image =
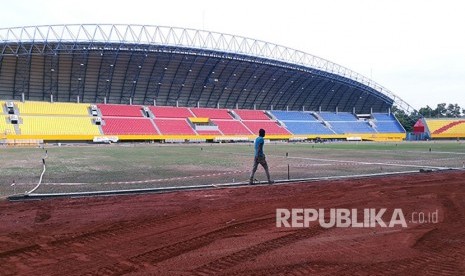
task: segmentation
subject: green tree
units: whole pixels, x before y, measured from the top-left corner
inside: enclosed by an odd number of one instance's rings
[[[447,115],[447,110],[446,105],[448,104],[444,103],[441,103],[437,105],[436,112],[435,112],[436,117],[441,118],[446,117]]]
[[[459,105],[457,104],[449,104],[446,111],[447,117],[456,118],[461,116],[461,109]]]
[[[434,110],[428,105],[425,107],[423,107],[419,109],[418,113],[422,115],[424,117],[429,117],[427,118],[433,117],[433,116],[435,112],[435,110]]]
[[[423,107],[418,110],[419,111],[414,111],[409,114],[395,106],[390,109],[407,132],[412,132],[414,124],[422,117],[431,118],[443,118],[447,117],[451,118],[455,118],[460,117],[463,113],[465,116],[465,109],[463,109],[457,104],[451,104],[441,103],[434,109],[429,106]]]
[[[413,127],[416,122],[422,116],[417,112],[415,111],[409,114],[408,114],[403,110],[400,109],[395,106],[394,105],[391,109],[392,112],[407,132],[411,132],[413,131]]]
[[[447,117],[451,118],[460,117],[462,114],[462,112],[465,113],[465,109],[461,109],[461,107],[457,104],[451,104],[447,105],[446,103],[442,103],[437,105],[438,106],[434,109],[433,109],[429,106],[423,107],[419,109],[418,113],[427,118],[440,118]]]

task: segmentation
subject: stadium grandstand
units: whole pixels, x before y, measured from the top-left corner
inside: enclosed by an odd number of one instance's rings
[[[252,140],[260,128],[267,129],[267,138],[281,140],[298,139],[351,139],[381,141],[397,141],[405,139],[405,130],[389,110],[394,106],[408,112],[413,111],[412,107],[385,88],[371,80],[342,66],[312,55],[263,41],[231,35],[190,29],[140,25],[54,25],[0,29],[0,134],[3,141],[35,140],[40,141],[98,141],[107,137],[117,140],[172,141]],[[460,123],[445,129],[442,125],[432,131],[451,131],[465,127]]]
[[[465,119],[461,118],[447,118],[443,119],[425,118],[420,118],[414,126],[414,134],[421,138],[419,140],[430,139],[465,139]]]

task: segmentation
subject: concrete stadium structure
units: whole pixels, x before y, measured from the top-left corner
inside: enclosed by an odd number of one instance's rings
[[[414,133],[416,140],[437,139],[465,139],[465,120],[460,118],[420,118],[414,126]]]
[[[413,111],[412,107],[384,87],[353,71],[324,59],[296,50],[263,41],[226,34],[189,29],[140,25],[53,25],[0,29],[0,100],[20,102],[33,101],[75,103],[138,105],[142,107],[155,106],[170,106],[174,107],[260,110],[313,111],[320,122],[325,123],[316,113],[327,112],[360,114],[389,113],[390,107],[395,106],[408,112]],[[406,132],[402,130],[395,131],[397,139]],[[8,114],[5,105],[3,114]]]

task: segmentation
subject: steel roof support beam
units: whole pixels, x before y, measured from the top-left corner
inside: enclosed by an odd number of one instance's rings
[[[45,47],[51,46],[61,50],[62,43],[76,43],[84,41],[93,41],[88,45],[93,45],[94,41],[107,43],[109,51],[115,45],[120,44],[126,48],[136,51],[140,50],[146,45],[169,45],[183,49],[179,51],[208,50],[217,54],[211,54],[220,57],[226,53],[237,53],[234,55],[240,55],[242,59],[251,62],[256,62],[259,57],[267,63],[286,63],[289,68],[301,66],[310,69],[316,69],[347,78],[378,91],[406,112],[415,111],[411,106],[388,90],[371,80],[342,66],[321,58],[296,50],[263,41],[233,35],[189,29],[142,25],[109,24],[105,25],[74,24],[70,25],[37,26],[0,29],[0,41],[7,46],[2,49],[3,54],[12,54],[25,53],[29,51],[23,43],[33,41],[37,43],[46,42]],[[41,49],[40,44],[35,44],[34,52],[48,51],[50,49]],[[19,46],[12,45],[15,43],[19,44]],[[67,52],[73,49],[66,49]]]
[[[15,71],[14,76],[13,99],[17,100],[21,100],[21,94],[24,93],[26,99],[30,99],[30,81],[31,55],[16,55]],[[42,100],[44,100],[44,96],[42,94]]]

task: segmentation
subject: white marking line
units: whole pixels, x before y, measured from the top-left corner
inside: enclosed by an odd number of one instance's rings
[[[333,166],[334,164],[327,163],[324,163],[320,164],[294,164],[292,165],[293,169],[295,167],[312,167],[329,166]],[[279,166],[275,166],[276,168],[279,167],[287,167],[287,165],[283,165]]]
[[[465,155],[465,152],[455,152],[439,151],[435,151],[432,147],[432,151],[426,150],[416,150],[418,151],[412,150],[408,151],[397,148],[395,149],[378,150],[370,149],[363,149],[365,148],[359,149],[353,149],[345,148],[347,149],[341,148],[332,148],[328,147],[330,148],[315,148],[311,150],[325,150],[346,151],[355,151],[366,150],[367,152],[374,153],[378,152],[383,153],[400,152],[404,153],[425,154],[450,154],[461,155]]]
[[[390,166],[401,167],[420,168],[424,168],[445,169],[449,169],[449,167],[444,167],[428,166],[418,165],[398,164],[389,163],[373,162],[356,161],[350,160],[343,160],[323,159],[314,158],[296,157],[287,157],[290,159],[299,159],[317,161],[331,162],[342,163],[351,163],[367,165],[379,165]]]
[[[199,178],[216,176],[220,176],[246,172],[247,171],[241,171],[237,170],[235,171],[226,172],[222,173],[218,173],[201,175],[192,176],[178,177],[171,178],[157,179],[145,180],[137,181],[115,182],[92,183],[43,183],[43,185],[70,185],[68,186],[77,185],[94,185],[98,184],[102,185],[105,184],[110,185],[125,184],[141,184],[148,183],[163,182],[177,180],[183,180]]]
[[[451,160],[455,161],[459,161],[463,160],[459,157],[450,157],[446,158],[437,158],[433,159],[417,160],[384,160],[391,163],[405,163],[422,162],[429,162],[446,161]]]
[[[438,151],[434,151],[434,149],[433,148],[431,152],[429,151],[403,151],[401,152],[410,153],[421,153],[432,154],[430,153],[434,154],[436,153],[439,154],[450,154],[461,155],[465,155],[465,152],[448,152]]]

